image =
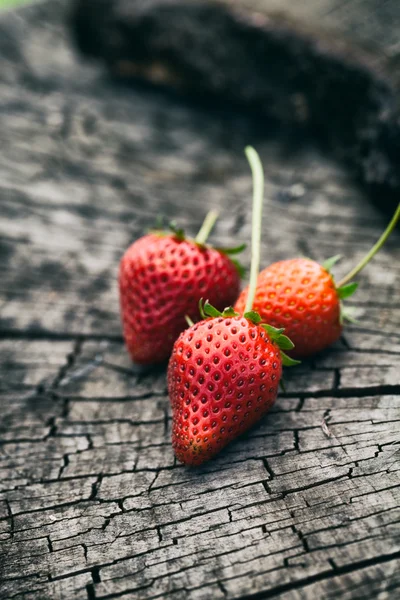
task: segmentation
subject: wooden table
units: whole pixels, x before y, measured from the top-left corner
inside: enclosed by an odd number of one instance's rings
[[[349,326],[340,342],[324,354],[287,373],[287,391],[260,425],[204,467],[192,471],[176,463],[170,444],[170,410],[163,367],[139,374],[131,365],[121,338],[116,280],[119,259],[126,246],[152,224],[159,213],[175,218],[194,234],[207,210],[217,206],[223,213],[213,237],[221,245],[250,239],[251,180],[242,147],[251,142],[259,151],[266,169],[266,200],[262,250],[263,264],[301,254],[320,260],[341,252],[344,256],[335,273],[342,275],[372,246],[387,220],[350,181],[347,174],[306,140],[278,128],[265,127],[242,114],[193,106],[187,100],[145,87],[120,87],[95,66],[84,62],[73,50],[65,23],[67,2],[54,0],[0,16],[0,259],[1,469],[0,482],[1,598],[22,600],[118,598],[227,599],[398,598],[400,584],[399,471],[400,376],[399,238],[396,234],[360,278],[360,290],[355,298],[360,324]]]

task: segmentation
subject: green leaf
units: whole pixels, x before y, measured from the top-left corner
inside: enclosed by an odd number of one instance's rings
[[[280,335],[277,340],[276,339],[279,348],[283,350],[290,350],[294,348],[294,344],[293,343],[288,337],[284,335]]]
[[[276,343],[281,350],[290,350],[294,348],[293,342],[284,334],[283,336],[284,328],[277,329],[267,324],[262,324],[261,326],[268,334],[272,341]]]
[[[240,278],[242,279],[245,277],[246,273],[246,268],[237,260],[229,257],[230,261],[232,262],[236,269],[238,273]]]
[[[322,266],[329,274],[332,268],[342,257],[342,255],[336,255],[328,259],[322,263]]]
[[[183,229],[178,227],[176,221],[173,221],[169,222],[169,229],[174,233],[176,238],[179,240],[183,241],[185,238],[185,234]]]
[[[266,324],[262,324],[261,327],[267,332],[269,336],[272,340],[277,341],[278,339],[284,331],[284,328],[278,329],[270,325]]]
[[[354,324],[358,324],[360,322],[354,317],[354,313],[357,311],[356,307],[346,306],[344,306],[342,302],[340,305],[340,322],[342,325],[345,320],[350,322]]]
[[[236,312],[232,306],[225,308],[222,313],[222,317],[232,317],[239,316],[239,313]]]
[[[222,313],[210,304],[208,300],[206,300],[203,307],[203,310],[206,316],[213,317],[213,318],[222,316]]]
[[[281,352],[281,357],[283,366],[287,366],[288,367],[297,365],[301,363],[302,362],[291,358],[282,351]]]
[[[214,249],[218,251],[223,254],[230,255],[238,254],[244,251],[247,246],[248,245],[244,243],[242,244],[232,248],[218,247]]]
[[[204,310],[203,303],[204,305],[203,298],[200,298],[198,306],[199,308],[199,312],[202,319],[205,319],[206,317]]]
[[[173,233],[175,238],[180,241],[186,240],[185,233],[183,229],[178,227],[176,221],[170,221],[166,227],[164,225],[164,220],[162,216],[158,215],[156,219],[155,227],[148,230],[148,233],[151,234],[156,235],[160,237],[164,237],[171,236],[171,232]]]
[[[244,314],[244,317],[250,321],[254,324],[257,324],[261,322],[262,320],[258,312],[251,310],[253,311],[249,311]]]
[[[354,282],[347,284],[339,288],[337,288],[337,292],[340,299],[344,299],[349,297],[354,294],[358,287],[358,283]]]

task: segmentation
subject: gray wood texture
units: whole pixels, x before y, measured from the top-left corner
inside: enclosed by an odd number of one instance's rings
[[[370,204],[342,170],[305,139],[295,139],[288,131],[265,129],[246,115],[196,107],[181,98],[149,88],[116,86],[98,67],[84,62],[73,50],[65,23],[67,3],[56,0],[0,15],[0,442],[0,598],[17,600],[143,598],[200,599],[393,599],[400,594],[400,378],[399,237],[396,233],[360,278],[360,290],[354,299],[360,324],[349,326],[341,340],[330,350],[286,374],[287,389],[261,424],[204,467],[192,471],[176,463],[170,443],[170,413],[164,367],[141,372],[133,368],[124,349],[120,331],[116,277],[119,259],[127,245],[149,227],[159,213],[176,218],[193,234],[207,210],[218,205],[222,215],[212,239],[222,245],[250,239],[251,179],[242,146],[252,142],[261,154],[267,177],[262,253],[263,264],[301,254],[320,260],[338,253],[345,255],[335,272],[343,275],[376,240],[386,219]],[[318,1],[321,12],[344,15],[354,3]]]

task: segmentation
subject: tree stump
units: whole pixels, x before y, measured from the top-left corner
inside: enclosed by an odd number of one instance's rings
[[[359,324],[348,326],[342,339],[327,352],[287,373],[286,391],[259,425],[202,468],[188,469],[175,461],[170,442],[171,420],[164,367],[141,372],[132,367],[121,338],[116,280],[119,260],[125,248],[161,215],[176,219],[193,234],[207,211],[218,205],[222,215],[213,237],[221,245],[250,240],[251,177],[242,149],[249,142],[259,150],[266,172],[266,200],[262,252],[263,264],[301,254],[320,260],[339,253],[345,255],[335,272],[342,276],[374,243],[387,222],[345,173],[308,139],[283,128],[262,126],[245,113],[224,110],[221,106],[202,108],[180,97],[145,86],[121,86],[110,80],[98,66],[86,63],[74,52],[65,23],[68,1],[54,0],[0,15],[0,242],[1,262],[0,343],[1,384],[0,598],[21,600],[138,598],[205,599],[395,598],[400,588],[399,472],[400,358],[400,250],[396,233],[362,275],[356,301]],[[335,6],[344,13],[346,3],[317,0],[325,15]]]

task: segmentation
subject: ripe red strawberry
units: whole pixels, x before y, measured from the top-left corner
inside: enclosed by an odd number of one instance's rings
[[[339,255],[329,259],[321,265],[311,259],[301,258],[276,262],[265,269],[258,275],[252,308],[258,312],[263,320],[278,328],[283,328],[296,346],[290,355],[299,358],[307,357],[324,349],[337,340],[341,333],[344,319],[352,321],[351,308],[343,306],[342,300],[352,295],[359,285],[351,281],[369,262],[384,244],[400,219],[400,202],[390,222],[377,242],[356,266],[336,285],[329,269],[340,259]],[[244,310],[249,292],[249,287],[242,292],[234,308],[239,312]],[[249,297],[253,299],[254,286]]]
[[[275,401],[282,372],[282,365],[292,365],[297,363],[281,350],[292,350],[293,344],[283,333],[284,329],[277,329],[261,322],[261,317],[251,308],[256,286],[260,252],[261,220],[264,187],[261,161],[253,148],[247,147],[245,151],[253,173],[254,189],[253,198],[252,259],[249,297],[242,317],[231,308],[225,309],[222,314],[207,302],[200,309],[203,320],[183,332],[174,345],[168,368],[168,387],[173,416],[172,442],[177,458],[187,465],[198,465],[211,458],[231,441],[244,432],[263,416]]]
[[[172,442],[177,458],[187,465],[199,465],[212,457],[230,442],[249,428],[267,412],[275,401],[282,372],[282,364],[295,364],[279,348],[291,349],[293,345],[282,332],[260,322],[260,317],[252,311],[240,316],[231,309],[226,309],[222,314],[207,303],[204,307],[205,316],[211,316],[184,331],[175,343],[168,367],[168,386],[173,416]]]
[[[337,289],[329,268],[338,257],[334,257],[323,266],[310,259],[302,258],[280,261],[269,266],[259,273],[253,307],[260,315],[263,321],[270,323],[274,327],[283,327],[295,346],[290,355],[299,358],[306,357],[324,349],[340,337],[342,329],[341,306],[341,298],[346,297],[355,291],[356,283]],[[236,303],[235,308],[238,312],[243,311],[247,297],[247,289],[244,289]]]
[[[130,246],[121,260],[119,274],[120,305],[124,336],[127,348],[133,360],[141,364],[149,364],[165,361],[170,355],[173,344],[180,333],[187,325],[185,319],[186,315],[194,319],[198,314],[198,302],[201,297],[206,296],[220,309],[233,303],[239,294],[240,277],[237,266],[224,252],[184,238],[182,232],[178,231],[167,235],[155,233],[144,236]]]

